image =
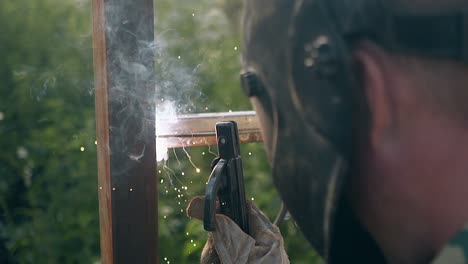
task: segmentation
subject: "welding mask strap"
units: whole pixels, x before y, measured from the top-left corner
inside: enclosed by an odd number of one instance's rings
[[[398,15],[393,17],[390,27],[392,32],[391,39],[387,40],[383,39],[383,45],[394,51],[407,54],[452,59],[468,63],[468,24],[467,13],[461,12],[456,14],[420,15]]]

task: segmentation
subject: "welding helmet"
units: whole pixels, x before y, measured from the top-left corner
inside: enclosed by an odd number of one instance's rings
[[[365,0],[245,0],[243,27],[243,69],[241,80],[245,93],[250,97],[261,123],[264,140],[273,171],[273,180],[287,208],[307,239],[328,264],[360,259],[370,263],[385,263],[375,242],[355,218],[343,194],[353,163],[354,133],[357,120],[364,118],[368,115],[366,99],[363,93],[356,70],[353,66],[352,48],[356,41],[365,38],[372,41],[389,51],[404,54],[468,61],[468,31],[466,1]]]

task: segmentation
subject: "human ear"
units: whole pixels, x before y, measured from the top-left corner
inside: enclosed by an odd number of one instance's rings
[[[381,144],[393,123],[393,107],[391,87],[394,85],[391,77],[390,62],[389,56],[378,46],[368,41],[363,41],[356,46],[354,54],[355,61],[360,69],[358,73],[364,95],[366,99],[369,112],[369,129],[368,134],[370,138],[370,143],[375,146]]]

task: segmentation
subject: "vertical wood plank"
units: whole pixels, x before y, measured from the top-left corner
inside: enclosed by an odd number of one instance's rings
[[[152,0],[92,0],[93,22],[93,42],[95,85],[96,123],[98,147],[98,180],[102,262],[106,264],[115,263],[158,263],[157,202],[156,158],[155,145],[155,84],[153,44],[154,38],[154,17]]]

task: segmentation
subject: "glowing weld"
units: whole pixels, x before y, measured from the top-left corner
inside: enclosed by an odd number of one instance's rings
[[[174,103],[170,101],[165,101],[161,104],[158,104],[156,111],[156,156],[158,162],[168,160],[168,150],[167,139],[158,137],[160,136],[158,135],[167,134],[170,127],[178,122]]]

